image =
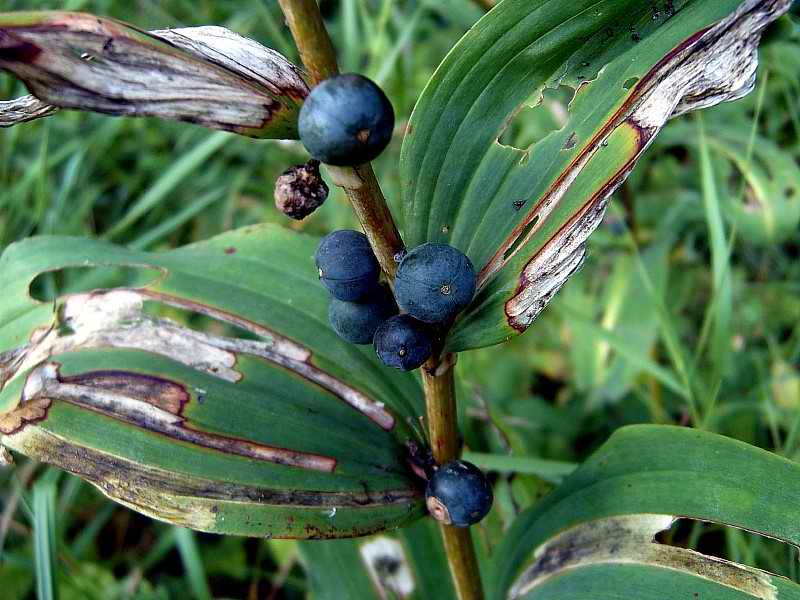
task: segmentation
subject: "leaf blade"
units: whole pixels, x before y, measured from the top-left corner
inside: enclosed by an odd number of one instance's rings
[[[689,0],[675,4],[675,10],[657,12],[647,3],[607,0],[564,3],[542,0],[531,2],[505,1],[483,18],[448,55],[425,90],[410,120],[401,158],[407,244],[412,247],[427,241],[447,242],[465,251],[480,271],[479,290],[473,305],[456,321],[447,349],[457,351],[498,343],[525,330],[583,260],[585,241],[601,220],[608,199],[670,116],[740,96],[750,90],[755,64],[753,50],[764,25],[789,8],[786,0],[705,3]],[[577,90],[565,125],[524,151],[497,141],[520,108],[541,99],[544,89],[556,89],[561,84]],[[741,41],[748,51],[728,56],[732,41]]]
[[[219,27],[188,28],[148,33],[116,20],[79,13],[51,11],[22,13],[0,13],[0,67],[13,73],[22,80],[39,100],[58,107],[93,111],[113,115],[148,116],[185,121],[254,137],[296,138],[297,111],[308,90],[297,68],[276,52]],[[5,112],[12,124],[47,114],[34,114],[30,106],[23,116],[12,114],[9,106]]]
[[[118,501],[148,515],[180,525],[220,533],[312,538],[363,535],[412,521],[423,514],[421,487],[406,464],[407,443],[425,444],[416,416],[424,412],[419,383],[411,376],[383,369],[372,352],[342,342],[326,324],[327,303],[312,261],[316,241],[273,226],[252,227],[174,251],[149,254],[98,241],[69,238],[35,238],[10,246],[0,260],[0,273],[16,282],[0,307],[0,345],[6,358],[0,365],[2,443],[81,476]],[[40,273],[66,267],[97,265],[140,267],[159,274],[142,286],[69,294],[50,305],[28,297],[29,284]],[[151,316],[145,306],[176,311],[182,322]],[[213,331],[196,330],[187,324],[205,318]]]

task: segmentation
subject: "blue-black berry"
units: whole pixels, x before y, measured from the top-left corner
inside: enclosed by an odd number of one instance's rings
[[[378,288],[380,268],[367,239],[363,233],[351,230],[338,230],[324,237],[319,246],[315,258],[321,281],[333,296],[340,300],[352,302],[364,299]]]
[[[470,259],[457,249],[446,244],[436,243],[426,243],[408,252],[398,267],[395,283],[395,292],[399,306],[414,317],[426,323],[443,323],[452,319],[470,303],[476,291],[476,274]]]
[[[426,501],[429,512],[437,521],[458,527],[468,527],[482,520],[492,507],[493,495],[491,485],[481,470],[471,463],[460,460],[453,460],[437,469],[428,482],[426,490]]]
[[[367,300],[361,303],[346,302],[333,298],[329,307],[329,321],[335,332],[342,338],[354,344],[371,344],[376,331],[383,322],[393,315],[397,314],[398,310],[391,292],[385,286],[381,286],[370,295]]]
[[[385,365],[407,371],[420,367],[432,354],[432,344],[429,332],[423,323],[408,315],[398,315],[388,319],[375,331],[374,344],[376,352]]]
[[[371,161],[381,153],[391,140],[394,124],[394,112],[391,104],[382,90],[370,80],[358,74],[344,74],[331,77],[313,88],[301,109],[298,123],[300,139],[312,157],[324,163],[341,166],[353,166]]]

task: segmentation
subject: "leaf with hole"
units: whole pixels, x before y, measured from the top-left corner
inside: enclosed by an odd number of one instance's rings
[[[454,325],[446,348],[457,351],[498,343],[525,330],[584,260],[586,239],[602,220],[609,196],[621,184],[669,117],[743,96],[752,89],[757,63],[757,47],[762,29],[788,9],[789,0],[682,0],[668,3],[667,8],[636,0],[505,0],[481,19],[446,57],[421,97],[408,124],[401,160],[401,180],[404,187],[405,241],[410,248],[426,242],[446,242],[464,251],[479,271],[477,297]],[[538,105],[551,112],[556,130],[542,135],[542,115],[526,108]],[[518,119],[538,119],[540,133],[526,138]],[[522,139],[527,142],[539,138],[531,147],[517,148],[498,142]],[[558,98],[565,88],[572,88],[573,98],[566,105]]]
[[[113,499],[153,517],[203,531],[243,535],[308,538],[357,536],[398,526],[423,515],[422,484],[407,465],[407,444],[426,444],[418,418],[425,410],[418,382],[411,376],[383,368],[370,348],[359,348],[340,340],[327,324],[327,296],[312,261],[317,240],[273,226],[254,226],[164,253],[144,253],[97,241],[58,237],[31,238],[8,247],[0,260],[0,280],[8,282],[0,306],[0,441],[7,447],[84,477]],[[63,268],[126,267],[131,283],[108,289],[62,294],[49,303],[32,299],[28,290],[39,275]]]

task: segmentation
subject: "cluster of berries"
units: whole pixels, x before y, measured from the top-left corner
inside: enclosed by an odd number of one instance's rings
[[[476,274],[469,257],[448,244],[426,243],[400,256],[393,290],[380,280],[381,268],[364,233],[350,230],[340,230],[323,237],[315,256],[320,279],[332,296],[329,311],[329,323],[339,336],[354,344],[373,344],[379,358],[388,366],[408,371],[420,367],[433,353],[436,342],[453,320],[473,299],[476,289]],[[314,88],[302,107],[299,122],[300,139],[314,160],[284,174],[280,206],[290,217],[301,218],[317,207],[328,194],[319,176],[317,161],[336,166],[354,166],[371,161],[383,151],[390,141],[394,125],[394,115],[391,104],[377,85],[360,75],[349,74],[332,77]],[[438,521],[465,528],[478,522],[488,513],[493,499],[491,486],[483,473],[471,463],[456,460],[440,466],[431,465],[427,472],[426,502],[430,512]],[[312,201],[296,202],[299,195]]]
[[[315,257],[320,279],[333,297],[329,310],[330,324],[340,337],[354,344],[373,344],[380,359],[388,366],[405,370],[417,369],[431,356],[438,328],[449,323],[473,298],[476,286],[476,276],[471,261],[458,250],[446,244],[429,243],[421,245],[403,256],[396,274],[394,296],[386,284],[379,283],[380,269],[365,234],[350,230],[338,230],[323,238]]]
[[[395,283],[395,294],[379,280],[380,268],[366,237],[361,232],[342,230],[331,233],[323,239],[316,254],[316,262],[322,282],[333,296],[329,311],[331,326],[342,338],[356,344],[374,343],[377,354],[386,365],[405,370],[414,370],[432,355],[436,328],[448,323],[472,300],[476,285],[475,270],[468,258],[458,250],[445,244],[425,244],[406,254],[400,262]],[[390,142],[394,125],[394,114],[391,104],[381,89],[367,78],[353,73],[327,79],[313,89],[301,109],[299,127],[301,141],[314,159],[331,165],[352,166],[370,161],[378,156]]]

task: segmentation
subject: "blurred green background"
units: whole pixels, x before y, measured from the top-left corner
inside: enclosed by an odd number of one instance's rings
[[[677,119],[666,128],[615,198],[603,225],[592,238],[587,265],[562,291],[527,334],[505,345],[461,355],[459,368],[460,408],[466,446],[493,471],[498,500],[490,517],[479,527],[488,552],[519,509],[534,502],[576,462],[581,461],[621,425],[645,422],[683,424],[737,437],[795,460],[800,458],[800,41],[797,24],[787,18],[769,32],[761,53],[762,64],[755,92],[741,101]],[[0,131],[0,247],[33,234],[62,234],[100,237],[144,249],[168,248],[207,238],[230,228],[266,221],[317,234],[356,224],[342,194],[336,189],[322,209],[300,224],[276,212],[272,200],[274,180],[284,169],[307,159],[300,144],[292,142],[260,142],[186,125],[141,119],[119,119],[65,111],[52,118]],[[56,491],[56,522],[49,525],[58,559],[62,599],[303,598],[308,590],[295,543],[219,537],[170,528],[112,504],[81,480],[24,460],[0,471],[0,596],[9,600],[35,597],[32,541],[34,482]],[[472,0],[331,0],[322,2],[343,70],[364,72],[385,87],[398,115],[397,136],[375,165],[396,216],[401,202],[397,169],[402,130],[417,97],[444,54],[483,13]],[[77,0],[59,3],[36,0],[6,0],[2,10],[61,9],[89,11],[126,20],[146,29],[218,23],[297,58],[275,0]],[[797,551],[769,540],[723,527],[680,524],[668,534],[669,541],[798,578]],[[521,112],[501,141],[524,147],[559,126],[567,108],[559,93],[552,93],[538,108]],[[36,291],[41,297],[118,283],[119,273],[68,271],[39,279]],[[23,94],[23,87],[0,74],[0,100]]]

